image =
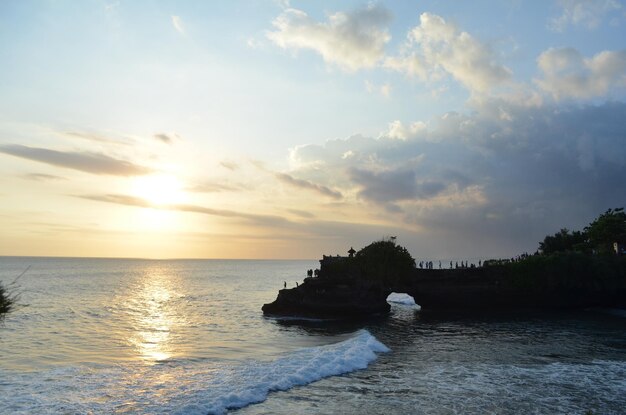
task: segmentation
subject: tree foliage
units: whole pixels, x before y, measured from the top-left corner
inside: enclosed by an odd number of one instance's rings
[[[549,255],[557,252],[578,251],[586,251],[586,234],[579,231],[570,232],[568,229],[564,228],[555,234],[546,236],[542,242],[540,242],[539,247],[544,254]]]
[[[546,236],[543,241],[539,243],[539,247],[543,254],[548,255],[564,252],[574,252],[589,253],[593,251],[600,253],[610,253],[614,242],[622,243],[626,243],[626,213],[623,208],[617,208],[613,209],[609,209],[598,217],[581,231],[575,231],[571,232],[565,227],[555,234]]]
[[[358,263],[362,274],[365,278],[376,279],[382,282],[388,282],[408,276],[415,267],[415,261],[406,248],[396,244],[394,239],[374,242],[358,251],[355,256],[355,259]]]
[[[592,246],[600,252],[610,252],[613,243],[616,242],[622,243],[626,242],[626,214],[623,207],[614,209],[609,209],[601,215],[585,228],[588,240]]]
[[[10,295],[2,284],[0,284],[0,319],[2,319],[5,314],[9,312],[13,309],[14,302],[14,298]]]

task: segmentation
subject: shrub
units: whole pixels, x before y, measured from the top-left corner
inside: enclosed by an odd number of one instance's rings
[[[14,299],[1,283],[0,285],[0,320],[4,317],[6,313],[10,312],[14,306]]]
[[[415,267],[415,261],[406,248],[396,244],[394,240],[383,240],[374,242],[358,251],[355,256],[359,268],[363,277],[370,280],[374,280],[382,283],[386,283],[407,277]]]

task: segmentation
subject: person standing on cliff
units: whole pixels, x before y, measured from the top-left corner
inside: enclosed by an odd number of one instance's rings
[[[286,281],[284,281],[284,289],[286,289]]]

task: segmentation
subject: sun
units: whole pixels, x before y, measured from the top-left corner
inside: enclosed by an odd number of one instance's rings
[[[185,193],[179,180],[174,176],[167,174],[157,174],[136,178],[133,183],[132,194],[146,200],[157,207],[161,206],[181,204],[185,199]]]

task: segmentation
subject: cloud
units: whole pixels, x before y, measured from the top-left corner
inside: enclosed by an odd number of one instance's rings
[[[207,182],[209,181],[201,183],[188,187],[186,190],[194,192],[204,193],[227,192],[233,192],[246,190],[248,187],[240,184],[233,184],[226,182]]]
[[[498,61],[498,57],[489,46],[436,14],[424,13],[420,14],[420,24],[408,32],[406,41],[397,55],[385,55],[385,46],[391,38],[385,27],[391,18],[390,13],[380,6],[370,4],[365,8],[349,12],[338,12],[329,16],[329,20],[324,23],[316,22],[303,11],[295,9],[287,9],[273,21],[276,30],[267,33],[267,37],[281,48],[295,50],[310,49],[320,54],[327,63],[335,64],[350,73],[362,68],[383,67],[428,82],[439,82],[449,75],[473,93],[487,93],[497,88],[511,85],[512,71]],[[389,83],[379,87],[366,81],[367,92],[379,91],[383,96],[389,96],[391,89]]]
[[[256,231],[250,234],[256,238],[275,238],[282,240],[297,240],[302,243],[309,241],[319,242],[324,240],[326,252],[335,252],[339,249],[343,252],[345,247],[343,241],[348,240],[356,246],[369,243],[373,239],[390,233],[397,234],[403,234],[405,230],[402,226],[392,225],[369,224],[360,222],[348,222],[317,220],[313,219],[314,215],[309,212],[292,209],[288,211],[301,218],[303,221],[291,221],[280,216],[256,214],[227,210],[207,208],[202,206],[192,205],[161,205],[155,206],[143,199],[127,195],[111,194],[76,195],[81,199],[132,207],[145,208],[194,213],[236,219],[240,219],[244,224],[265,229],[270,233],[265,235]],[[285,232],[278,238],[276,233],[279,229]],[[318,252],[319,247],[316,243],[315,252]]]
[[[386,135],[391,138],[404,140],[411,136],[415,137],[422,131],[426,131],[427,128],[425,122],[415,122],[411,124],[408,128],[403,125],[400,120],[395,120],[389,124],[389,130]]]
[[[363,169],[353,168],[350,171],[351,180],[360,187],[359,196],[367,200],[385,204],[392,203],[403,200],[428,199],[442,192],[447,186],[442,181],[427,180],[419,181],[415,171],[406,169],[394,169],[390,168],[382,171],[372,171]]]
[[[180,16],[174,15],[172,15],[171,18],[172,24],[175,29],[180,33],[184,35],[185,33],[184,25]]]
[[[293,214],[302,218],[308,218],[306,219],[314,218],[315,216],[313,213],[306,211],[295,209],[287,209],[287,211]]]
[[[177,134],[158,133],[153,135],[154,138],[162,142],[168,144],[172,144],[173,140],[179,138]]]
[[[303,11],[291,8],[285,10],[272,22],[275,30],[267,33],[267,37],[281,48],[294,50],[307,49],[312,50],[320,54],[327,63],[335,64],[350,73],[362,68],[373,68],[383,57],[385,44],[390,40],[390,36],[384,26],[391,20],[391,14],[381,6],[371,4],[363,8],[357,9],[351,12],[337,12],[328,16],[328,21],[323,23],[317,22]]]
[[[313,183],[309,181],[295,178],[289,174],[283,173],[275,173],[275,177],[280,181],[294,187],[308,190],[312,190],[322,195],[330,197],[334,199],[340,199],[344,196],[339,192],[331,189],[325,186]]]
[[[93,194],[91,195],[77,195],[76,197],[87,200],[117,204],[126,206],[164,210],[194,213],[230,218],[245,219],[248,223],[260,226],[284,226],[290,223],[288,220],[278,216],[270,215],[253,214],[223,209],[216,209],[195,205],[184,204],[164,205],[156,205],[144,199],[134,196],[118,194]]]
[[[223,167],[229,170],[234,171],[238,169],[239,169],[240,166],[235,162],[231,161],[223,161],[219,164]]]
[[[85,152],[66,152],[41,148],[31,147],[14,144],[0,146],[0,152],[22,158],[64,168],[71,169],[93,174],[102,175],[132,176],[150,174],[154,170],[124,160],[120,160],[101,153]]]
[[[539,67],[543,74],[543,78],[535,79],[535,83],[543,90],[552,95],[555,99],[572,98],[586,99],[604,96],[614,90],[626,87],[626,50],[618,51],[603,51],[590,58],[583,57],[575,48],[562,48],[560,49],[549,49],[541,54],[537,61]]]
[[[374,93],[381,93],[379,94],[388,99],[391,95],[391,91],[392,89],[390,84],[389,83],[385,83],[381,85],[376,85],[371,82],[366,80],[365,83],[365,87],[367,92],[371,94]]]
[[[22,176],[24,178],[29,180],[40,181],[50,181],[50,180],[54,181],[59,180],[67,180],[66,178],[59,176],[52,175],[48,174],[34,173],[30,173]]]
[[[616,11],[620,11],[624,8],[619,1],[613,0],[558,0],[557,3],[562,12],[560,16],[549,20],[548,27],[554,31],[561,32],[565,30],[568,25],[581,26],[589,29],[593,29],[598,27],[606,15]]]
[[[403,140],[386,135],[376,138],[355,136],[342,140],[332,140],[323,145],[309,145],[296,148],[291,155],[294,173],[301,177],[316,177],[320,180],[334,180],[344,195],[354,195],[363,202],[363,209],[376,217],[403,223],[423,238],[445,242],[451,238],[462,250],[461,243],[526,250],[533,249],[540,238],[559,227],[580,228],[608,207],[623,205],[626,192],[626,146],[622,145],[626,132],[626,103],[613,102],[600,105],[572,106],[524,106],[494,98],[481,101],[470,114],[449,113],[429,121],[428,126],[414,130],[396,125],[393,129],[404,128]]]
[[[384,67],[401,72],[424,81],[437,81],[449,74],[472,92],[486,92],[509,81],[512,74],[508,68],[497,62],[496,56],[489,47],[466,32],[462,31],[455,25],[434,14],[424,12],[420,17],[420,24],[412,29],[407,36],[408,40],[401,55],[387,57],[384,62]]]
[[[99,134],[89,132],[69,131],[65,131],[60,134],[71,138],[79,138],[100,143],[112,144],[121,145],[130,145],[131,143],[127,141],[118,140],[103,136]]]

